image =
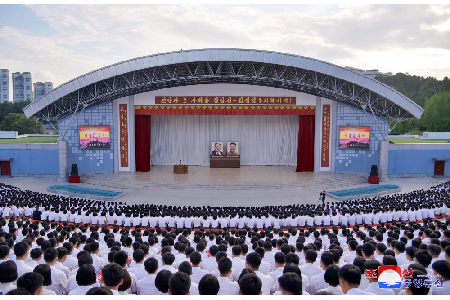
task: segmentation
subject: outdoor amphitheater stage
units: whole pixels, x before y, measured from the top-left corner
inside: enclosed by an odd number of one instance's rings
[[[356,173],[331,173],[295,172],[295,166],[244,166],[234,169],[216,169],[208,167],[189,166],[188,174],[173,174],[173,166],[152,166],[151,171],[144,173],[89,173],[81,175],[81,183],[73,185],[82,187],[120,192],[124,195],[116,200],[132,205],[141,203],[183,206],[265,206],[300,204],[318,204],[320,191],[334,191],[368,186],[368,174]],[[1,176],[0,182],[16,186],[22,189],[46,193],[49,186],[68,183],[58,182],[56,177],[41,176],[27,177],[13,176],[9,177]],[[427,189],[433,186],[447,181],[449,179],[438,179],[430,177],[410,177],[408,178],[391,178],[385,183],[399,185],[402,193],[408,192],[419,189]],[[327,196],[327,201],[335,201]]]

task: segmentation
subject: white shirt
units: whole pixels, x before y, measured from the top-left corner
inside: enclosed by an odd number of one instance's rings
[[[444,281],[442,287],[438,287],[434,286],[432,288],[432,295],[450,295],[450,281]]]
[[[218,295],[238,295],[239,293],[239,286],[237,282],[234,282],[229,279],[230,278],[223,277],[219,277],[217,278],[219,283],[220,289],[218,293]]]
[[[8,292],[17,288],[18,287],[11,282],[7,282],[9,283],[0,283],[0,291],[4,294],[2,295],[6,295]]]
[[[343,295],[343,292],[340,286],[339,285],[335,286],[337,287],[329,286],[326,288],[322,289],[316,292],[330,292],[334,294],[335,295]]]
[[[374,295],[376,294],[363,290],[362,290],[358,288],[351,288],[353,289],[348,290],[346,294],[349,295]]]
[[[321,268],[310,263],[307,263],[307,264],[300,266],[301,272],[310,279],[315,275],[321,274],[323,271]]]
[[[143,264],[135,264],[132,268],[128,269],[128,272],[133,273],[136,277],[138,281],[142,279],[148,275],[148,273],[145,269]]]
[[[28,265],[22,260],[16,260],[14,261],[17,267],[18,278],[22,276],[24,274],[29,272],[33,272],[33,268],[32,268]]]
[[[138,295],[155,295],[159,294],[159,292],[155,286],[155,281],[156,275],[151,274],[147,274],[149,275],[140,280],[136,283],[137,291]]]
[[[200,284],[199,283],[201,279],[204,275],[209,274],[209,272],[205,270],[201,269],[199,268],[201,267],[192,267],[192,273],[194,273],[190,276],[191,280],[192,281],[198,284]]]
[[[92,288],[94,287],[91,285],[87,285],[89,286],[82,286],[68,293],[70,294],[67,295],[86,295],[87,291],[88,291]]]
[[[68,284],[68,280],[65,274],[65,273],[58,269],[54,266],[50,266],[51,271],[51,275],[52,285],[48,286],[48,289],[53,291],[58,295],[66,295],[67,293]]]
[[[262,283],[262,287],[261,290],[264,295],[270,295],[270,290],[273,284],[273,280],[271,276],[267,275],[265,275],[259,271],[255,271],[256,275],[260,278]]]
[[[310,283],[308,293],[312,295],[315,294],[319,290],[327,288],[330,285],[324,281],[324,272],[320,273],[322,274],[315,275],[310,278]]]

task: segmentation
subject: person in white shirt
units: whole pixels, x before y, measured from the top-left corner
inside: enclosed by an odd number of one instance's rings
[[[54,291],[58,295],[66,295],[68,291],[67,286],[68,288],[68,280],[65,273],[55,267],[55,265],[58,260],[58,251],[54,248],[47,248],[44,253],[44,259],[46,264],[50,266],[51,272],[51,278],[52,284],[47,289]]]
[[[219,277],[216,278],[219,282],[220,287],[219,291],[217,295],[239,295],[239,285],[238,283],[231,280],[229,279],[232,275],[232,268],[233,262],[227,257],[222,257],[217,263],[217,267],[219,270]]]
[[[58,252],[58,260],[55,265],[55,267],[64,272],[67,278],[69,278],[71,274],[70,269],[63,265],[68,256],[68,252],[66,248],[62,247],[59,247],[57,248]]]
[[[71,271],[78,267],[78,263],[77,259],[73,256],[74,248],[73,244],[70,242],[65,242],[63,245],[63,247],[67,249],[68,252],[66,260],[63,263],[61,263]]]
[[[432,264],[432,268],[433,272],[436,277],[436,279],[441,279],[442,281],[442,286],[438,287],[433,286],[432,289],[432,294],[435,295],[450,295],[450,262],[449,262],[445,260],[438,260]]]
[[[338,274],[340,268],[336,265],[330,265],[326,270],[324,274],[324,280],[328,285],[328,287],[316,291],[316,293],[321,292],[330,292],[335,295],[342,295],[343,293],[341,288],[339,285],[339,278]]]
[[[123,274],[122,267],[117,264],[113,263],[105,266],[102,270],[102,283],[104,287],[110,289],[114,296],[115,295],[119,295],[118,290],[119,286],[122,285],[123,281]]]
[[[305,253],[305,260],[306,264],[300,266],[300,269],[303,276],[303,274],[309,278],[311,278],[315,275],[321,274],[323,271],[321,268],[315,265],[314,264],[317,258],[317,253],[315,250],[311,249],[307,249]]]
[[[233,279],[236,283],[237,282],[242,271],[245,267],[245,262],[244,260],[240,258],[241,252],[241,247],[239,246],[233,246],[232,249],[232,264],[233,268],[235,271],[235,275]]]
[[[265,275],[259,271],[259,268],[261,264],[261,257],[258,253],[254,252],[253,253],[249,253],[246,257],[246,267],[252,269],[255,273],[260,279],[262,283],[262,293],[265,295],[270,295],[270,290],[273,284],[273,280],[271,276],[267,275]]]
[[[136,283],[137,290],[137,294],[140,295],[156,295],[160,292],[156,289],[155,284],[155,279],[158,272],[158,261],[154,258],[150,258],[144,261],[144,267],[148,275],[143,278]]]
[[[12,261],[5,261],[0,264],[0,291],[1,291],[3,295],[6,295],[10,290],[14,290],[18,287],[13,283],[17,280],[18,277],[16,264]]]
[[[190,254],[190,260],[192,267],[192,273],[193,273],[190,277],[192,282],[194,282],[197,284],[199,283],[201,279],[204,275],[209,274],[209,272],[200,268],[200,264],[202,260],[202,258],[200,252],[196,251],[195,251]]]
[[[271,264],[265,261],[264,262],[265,254],[266,253],[263,248],[259,247],[254,250],[259,254],[260,254],[262,261],[261,259],[261,264],[259,268],[260,272],[266,275],[267,275],[272,271],[272,267]],[[271,253],[268,253],[268,255],[271,255]]]
[[[22,276],[24,274],[29,272],[33,272],[33,268],[32,268],[26,264],[25,265],[25,260],[28,256],[30,250],[27,242],[18,242],[14,247],[14,253],[16,256],[15,262],[17,266],[17,271],[18,277]]]
[[[284,268],[285,264],[285,254],[282,252],[277,252],[274,257],[274,259],[275,269],[268,274],[268,275],[272,277],[274,283],[271,288],[272,293],[279,290],[278,279],[278,277],[282,275],[283,273]]]
[[[128,273],[133,273],[138,281],[142,279],[147,276],[148,272],[145,270],[144,265],[144,261],[145,255],[144,251],[140,249],[136,249],[133,253],[133,259],[135,262],[135,264],[132,268],[128,269]]]
[[[278,277],[278,281],[281,294],[282,295],[298,295],[307,294],[302,292],[302,279],[298,274],[294,273],[286,273]]]
[[[369,292],[359,289],[361,278],[361,272],[360,268],[352,264],[348,264],[339,269],[339,284],[341,287],[344,294],[355,295],[376,295],[373,293]]]
[[[326,251],[322,253],[320,261],[320,267],[322,268],[323,272],[317,275],[315,275],[309,278],[309,289],[308,293],[312,295],[313,294],[314,294],[321,289],[327,288],[328,284],[324,281],[324,274],[327,269],[329,266],[333,265],[334,260],[334,256],[331,252],[327,251]]]
[[[93,285],[96,283],[96,272],[94,266],[89,264],[84,264],[78,269],[76,277],[77,283],[80,287],[76,289],[69,292],[69,295],[85,295],[87,291],[94,287]]]

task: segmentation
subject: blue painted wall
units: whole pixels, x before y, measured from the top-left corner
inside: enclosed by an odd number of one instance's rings
[[[11,171],[12,175],[17,174],[43,174],[48,175],[52,174],[57,175],[58,173],[58,154],[57,145],[52,149],[0,149],[0,157],[5,158],[14,158],[11,162]]]
[[[69,171],[72,164],[78,164],[78,172],[81,174],[89,172],[114,172],[114,150],[115,144],[113,122],[113,102],[108,102],[87,109],[81,113],[77,114],[74,118],[77,118],[70,127],[65,137],[68,142],[68,157]],[[79,143],[79,126],[110,126],[111,148],[107,150],[81,150]],[[60,133],[60,140],[63,140],[61,135],[65,132],[71,121],[71,116],[59,121]]]
[[[425,174],[434,175],[434,163],[433,158],[450,158],[450,144],[422,144],[402,145],[399,144],[395,145],[390,145],[389,149],[388,170],[388,174]],[[450,161],[446,161],[445,166],[445,175],[450,175]]]
[[[350,106],[338,103],[336,134],[336,138],[335,145],[336,149],[335,172],[359,172],[370,173],[371,165],[378,165],[378,142],[384,139],[379,131],[378,128],[387,133],[388,127],[388,123],[386,120],[379,118],[371,118],[363,111]],[[339,130],[340,126],[356,126],[360,127],[367,126],[371,127],[370,138],[370,150],[345,150],[339,149]]]

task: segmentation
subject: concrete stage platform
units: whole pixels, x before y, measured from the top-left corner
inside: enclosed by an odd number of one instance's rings
[[[188,174],[173,174],[173,166],[152,166],[151,172],[145,173],[92,173],[81,175],[81,183],[73,185],[91,188],[123,192],[124,196],[116,200],[132,204],[138,204],[142,203],[185,206],[255,206],[301,204],[319,204],[319,192],[324,191],[333,191],[368,186],[368,174],[354,173],[295,173],[295,167],[287,166],[245,166],[235,169],[212,169],[208,167],[190,166]],[[16,176],[10,177],[0,176],[0,182],[16,186],[25,189],[46,193],[47,186],[66,183],[57,182],[56,177],[22,177]],[[386,183],[399,185],[403,193],[419,189],[426,189],[449,180],[444,178],[440,179],[430,177],[392,178]],[[326,201],[333,201],[330,197]]]

